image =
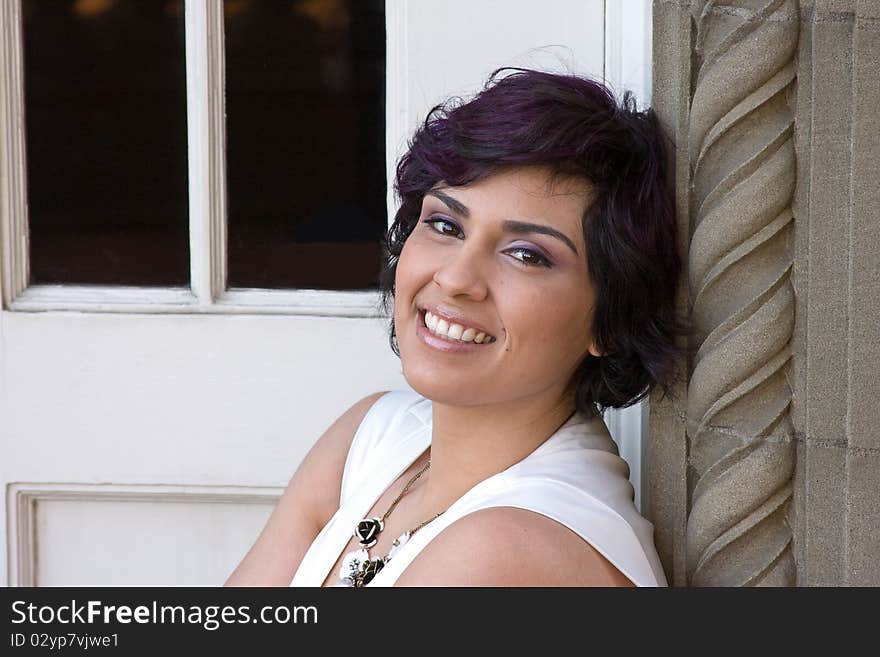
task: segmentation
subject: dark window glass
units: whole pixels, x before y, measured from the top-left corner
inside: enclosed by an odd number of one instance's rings
[[[31,283],[123,284],[128,285],[189,285],[184,28],[182,0],[24,0],[24,81]]]
[[[376,287],[381,254],[380,244],[387,225],[384,144],[385,21],[383,0],[229,0],[224,3],[225,14],[229,278],[230,287],[362,289]]]

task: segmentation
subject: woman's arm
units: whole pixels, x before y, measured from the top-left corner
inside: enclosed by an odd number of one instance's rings
[[[331,425],[312,447],[292,477],[286,489],[264,528],[242,561],[225,582],[224,586],[288,586],[305,553],[314,539],[339,506],[341,482],[346,459],[353,437],[367,412],[384,391],[363,398],[354,404]]]

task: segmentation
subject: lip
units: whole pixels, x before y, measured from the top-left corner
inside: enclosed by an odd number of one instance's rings
[[[478,333],[482,332],[490,336],[496,337],[494,332],[477,323],[475,323],[456,310],[444,305],[436,306],[420,306],[418,309],[423,318],[426,310],[451,324],[456,323],[463,326],[475,329]]]
[[[444,352],[451,353],[469,353],[492,346],[493,343],[482,343],[464,342],[443,338],[431,332],[424,323],[425,312],[422,308],[417,314],[417,326],[416,333],[420,340],[429,346]]]

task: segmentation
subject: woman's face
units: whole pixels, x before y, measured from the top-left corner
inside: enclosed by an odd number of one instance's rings
[[[500,172],[471,185],[450,188],[441,182],[425,195],[419,220],[403,247],[396,270],[394,322],[405,378],[418,393],[440,403],[471,405],[513,401],[533,397],[561,398],[577,366],[593,349],[590,329],[594,299],[585,253],[582,218],[590,199],[588,182],[579,179],[560,178],[551,189],[546,168],[522,167]],[[436,335],[424,323],[436,329],[459,323],[463,332],[452,326],[452,337]],[[487,336],[481,344],[464,340],[481,333]]]

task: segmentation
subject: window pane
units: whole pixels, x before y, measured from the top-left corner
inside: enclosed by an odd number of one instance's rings
[[[125,284],[130,285],[189,285],[189,254],[187,216],[185,69],[183,2],[147,0],[23,0],[24,30],[25,108],[31,283]]]
[[[381,254],[380,245],[387,223],[385,203],[384,114],[385,29],[383,0],[229,0],[223,4],[225,13],[229,278],[232,287],[364,289],[376,286]]]

